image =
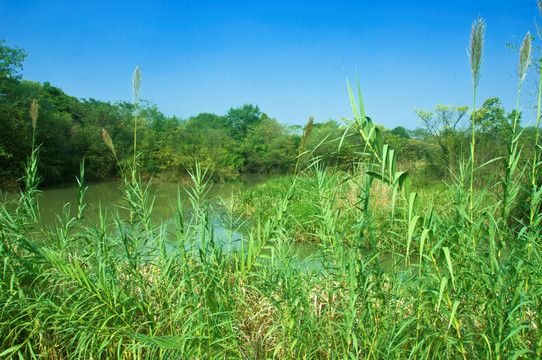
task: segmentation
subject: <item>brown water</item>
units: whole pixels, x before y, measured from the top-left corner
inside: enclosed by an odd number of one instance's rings
[[[109,214],[118,210],[121,217],[127,213],[123,208],[127,206],[127,202],[123,198],[122,181],[101,181],[85,184],[87,190],[84,197],[84,203],[86,204],[85,215],[88,219],[94,222],[100,221],[100,210],[103,214],[107,208]],[[179,192],[184,209],[188,209],[190,205],[186,190],[190,190],[191,184],[186,183],[152,182],[150,188],[150,201],[154,200],[152,214],[153,220],[158,223],[167,222],[172,218],[177,206],[177,195]],[[54,225],[57,221],[57,215],[61,215],[66,204],[71,204],[71,216],[76,215],[77,207],[77,189],[75,184],[64,184],[56,186],[42,188],[38,199],[41,217],[45,224]],[[212,202],[217,202],[219,198],[226,199],[235,194],[265,181],[270,178],[268,175],[244,175],[237,182],[212,184],[205,200]],[[8,200],[16,199],[19,195],[15,193],[7,193],[2,196]]]
[[[113,222],[114,218],[111,214],[118,212],[121,219],[128,219],[128,212],[124,209],[128,204],[123,198],[122,181],[101,181],[84,184],[87,188],[84,198],[86,206],[84,214],[86,220],[95,223],[99,223],[101,214],[107,217],[107,221]],[[235,182],[212,184],[205,198],[214,210],[209,213],[211,221],[214,227],[214,235],[216,239],[223,240],[229,238],[229,242],[222,245],[232,250],[243,244],[243,236],[242,229],[230,235],[222,225],[220,218],[220,209],[217,205],[220,199],[228,199],[232,195],[250,188],[269,179],[269,175],[245,175]],[[150,201],[154,200],[152,215],[153,223],[166,225],[169,230],[174,231],[174,215],[177,209],[177,195],[180,194],[185,220],[190,219],[191,209],[186,189],[190,190],[191,184],[183,184],[164,182],[152,182],[150,186]],[[67,204],[70,204],[70,216],[76,216],[77,208],[77,188],[75,184],[64,184],[41,189],[38,199],[41,219],[46,228],[53,229],[59,222],[58,217],[66,219],[64,214]],[[318,247],[314,244],[306,243],[293,244],[300,261],[309,258],[316,253]],[[16,193],[3,193],[0,200],[15,200],[20,196]]]

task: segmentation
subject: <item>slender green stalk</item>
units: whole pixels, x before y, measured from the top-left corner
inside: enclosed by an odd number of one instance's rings
[[[542,88],[542,57],[539,61],[539,73],[538,94],[537,111],[536,130],[534,144],[534,150],[532,166],[531,171],[531,188],[532,190],[530,207],[529,224],[532,226],[535,216],[536,208],[534,200],[537,190],[537,186],[536,182],[537,178],[538,149],[540,121],[541,114]],[[531,245],[529,243],[529,251]],[[540,7],[540,0],[539,5]]]
[[[30,113],[32,125],[32,142],[31,153],[25,168],[24,187],[20,203],[22,206],[22,211],[35,222],[37,222],[40,216],[39,209],[39,205],[37,201],[38,187],[40,180],[37,172],[38,164],[38,154],[40,146],[36,146],[37,119],[38,119],[39,106],[37,100],[33,99],[30,109]]]
[[[537,210],[540,205],[540,200],[538,192],[537,179],[538,173],[537,169],[538,157],[538,151],[539,132],[542,101],[542,58],[538,60],[539,65],[538,72],[539,70],[538,90],[537,113],[536,128],[534,144],[533,158],[531,168],[531,189],[529,209],[529,226],[531,229],[536,226],[535,223],[535,218]],[[532,242],[533,238],[536,238],[536,232],[531,230],[533,235],[528,236],[527,251],[527,261],[532,261]],[[529,291],[530,280],[528,276],[525,282],[525,292]],[[536,0],[538,1],[539,10],[542,11],[542,4],[540,0]]]
[[[470,185],[470,203],[469,210],[471,227],[474,220],[474,207],[473,209],[474,193],[473,186],[474,180],[475,158],[475,138],[476,116],[476,95],[480,77],[480,72],[483,59],[483,54],[484,36],[486,24],[485,20],[479,17],[474,23],[473,22],[470,40],[470,48],[469,55],[471,68],[473,79],[473,100],[472,117],[471,149],[470,160],[471,164]],[[472,240],[474,248],[476,247],[476,241],[473,231],[472,233]]]
[[[141,85],[141,73],[138,65],[137,66],[132,77],[133,94],[133,98],[134,114],[133,112],[134,120],[134,139],[133,152],[132,175],[132,183],[135,183],[134,172],[136,167],[137,151],[137,131],[139,116],[139,104]]]
[[[512,131],[512,137],[509,149],[507,162],[505,172],[505,178],[503,182],[503,198],[502,215],[503,225],[507,225],[506,224],[511,206],[519,190],[519,184],[512,182],[519,163],[521,150],[519,148],[519,136],[517,133],[520,115],[520,97],[522,84],[527,74],[528,69],[531,62],[531,41],[532,39],[529,33],[527,33],[520,48],[518,72],[519,78],[517,92],[516,109]]]

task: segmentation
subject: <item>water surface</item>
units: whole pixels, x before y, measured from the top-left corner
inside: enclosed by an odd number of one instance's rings
[[[227,250],[234,250],[243,245],[243,230],[239,229],[232,234],[228,233],[227,227],[223,224],[228,221],[221,217],[224,213],[219,204],[221,199],[227,200],[231,196],[248,189],[269,179],[269,175],[243,175],[237,182],[209,184],[210,188],[205,198],[209,208],[209,221],[212,225],[214,238]],[[100,181],[85,183],[86,191],[84,197],[85,210],[84,215],[87,222],[100,223],[100,214],[107,217],[106,222],[113,223],[114,213],[118,213],[121,219],[128,219],[127,202],[123,197],[123,181]],[[184,183],[159,182],[155,181],[149,187],[150,199],[153,203],[152,220],[155,225],[163,225],[171,233],[175,233],[175,214],[177,210],[177,198],[180,193],[185,222],[189,224],[192,212],[187,192],[191,190],[192,184]],[[71,216],[77,216],[77,184],[62,184],[41,189],[38,198],[42,224],[52,231],[59,223],[59,216],[65,219],[64,213],[69,210]],[[295,252],[298,256],[300,261],[311,259],[318,249],[317,245],[310,243],[293,244]],[[15,200],[20,196],[16,193],[7,193],[2,195],[5,200]],[[200,240],[196,239],[196,243],[190,245],[197,247]],[[308,262],[315,263],[319,262],[314,259]]]
[[[126,209],[128,203],[123,198],[122,181],[100,181],[84,184],[87,188],[84,198],[85,207],[85,217],[94,222],[98,222],[100,218],[100,211],[104,214],[106,209],[109,214],[116,211],[123,217],[127,215]],[[157,223],[166,223],[170,221],[174,214],[177,207],[177,197],[180,193],[183,209],[189,211],[190,205],[187,192],[193,184],[184,183],[158,182],[154,181],[150,186],[150,200],[153,201],[152,218]],[[42,189],[38,199],[42,220],[44,224],[53,226],[57,221],[57,216],[63,213],[66,204],[71,204],[71,215],[75,217],[77,209],[77,188],[75,184],[63,184]],[[215,203],[220,199],[226,199],[235,194],[270,179],[268,175],[253,174],[241,176],[237,182],[208,184],[210,188],[205,199],[210,203]],[[8,200],[16,199],[19,195],[15,193],[6,193],[4,197]]]

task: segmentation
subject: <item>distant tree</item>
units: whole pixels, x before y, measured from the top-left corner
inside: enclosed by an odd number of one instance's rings
[[[423,140],[427,140],[432,137],[426,128],[415,128],[417,129],[409,130],[408,131],[410,138],[414,139]]]
[[[186,126],[191,130],[195,131],[205,129],[221,129],[225,130],[229,127],[228,120],[225,116],[220,116],[213,113],[201,113],[196,116],[190,117]]]
[[[264,113],[263,113],[258,124],[251,129],[244,143],[245,145],[246,169],[248,172],[271,173],[281,173],[285,172],[292,166],[297,155],[297,144],[295,140],[295,136],[291,136],[288,127],[278,123],[276,119],[270,118]]]
[[[397,158],[401,165],[401,169],[409,171],[411,175],[423,173],[427,175],[433,170],[436,162],[442,162],[441,155],[435,159],[434,153],[439,153],[438,146],[431,139],[429,133],[424,129],[417,129],[412,133],[416,136],[409,137],[405,137],[403,130],[395,131],[397,128],[390,130],[385,129],[381,131],[383,142],[387,144],[396,151]],[[401,128],[408,134],[408,130]]]
[[[261,114],[260,107],[249,104],[244,104],[243,106],[236,108],[231,108],[225,116],[232,130],[232,134],[235,138],[244,137],[247,135],[248,130],[259,122]]]
[[[354,153],[358,134],[354,133],[344,134],[345,129],[341,127],[335,120],[331,120],[321,123],[314,123],[310,131],[307,139],[303,146],[303,152],[300,161],[303,164],[308,164],[315,159],[319,159],[324,164],[328,166],[344,166],[349,169],[357,157]]]
[[[398,136],[402,138],[409,139],[410,137],[408,132],[405,128],[401,126],[398,126],[391,130],[391,134]]]
[[[477,109],[475,118],[476,126],[478,160],[482,163],[506,155],[508,152],[506,144],[510,144],[513,134],[513,125],[516,115],[516,111],[506,112],[498,97],[493,97],[485,100],[481,108]],[[493,163],[488,171],[494,172],[503,170],[501,162]],[[528,138],[527,133],[522,136],[523,141]],[[521,119],[521,112],[518,117],[518,124]]]
[[[492,97],[485,100],[481,108],[476,111],[476,116],[475,118],[477,131],[482,135],[489,137],[497,141],[503,141],[511,136],[512,136],[512,127],[516,114],[515,109],[507,114],[498,97]],[[520,115],[518,121],[521,119],[521,113]]]
[[[414,109],[417,115],[423,123],[425,128],[442,150],[442,156],[444,163],[450,168],[454,167],[454,162],[456,158],[456,150],[459,140],[460,131],[463,125],[462,121],[466,114],[469,108],[467,106],[435,105],[432,112],[419,109]]]
[[[6,77],[20,79],[22,75],[18,73],[23,67],[23,62],[27,55],[25,51],[17,47],[13,48],[9,47],[4,44],[6,43],[5,39],[0,39],[0,77]]]
[[[23,90],[18,80],[12,78],[0,77],[0,179],[0,183],[14,183],[16,179],[22,177],[22,166],[30,150],[31,123],[28,111],[31,103],[26,98]]]
[[[9,182],[11,187],[17,178],[22,175],[22,165],[25,160],[29,150],[29,143],[28,143],[30,123],[28,112],[30,106],[31,100],[27,100],[28,93],[21,86],[19,71],[22,69],[22,64],[26,55],[25,51],[17,47],[12,48],[5,45],[5,40],[0,38],[0,184]]]

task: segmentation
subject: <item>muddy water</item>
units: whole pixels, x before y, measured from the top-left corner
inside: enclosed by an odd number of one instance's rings
[[[87,220],[96,224],[100,222],[100,214],[107,217],[107,221],[112,222],[114,218],[113,213],[118,212],[120,218],[128,219],[127,203],[123,196],[121,181],[101,181],[84,184],[87,188],[84,197],[84,202],[86,206],[84,214]],[[218,204],[220,199],[227,199],[234,194],[248,189],[269,179],[269,176],[255,175],[248,175],[240,178],[238,182],[213,184],[206,196],[207,202],[213,210],[209,212],[209,220],[212,224],[215,238],[219,240],[229,239],[234,243],[226,243],[222,244],[228,249],[233,250],[242,244],[244,235],[241,230],[230,235],[224,224],[225,220],[220,218],[222,213]],[[164,225],[174,233],[175,213],[177,209],[177,197],[180,193],[185,220],[189,222],[191,211],[187,190],[190,190],[191,185],[165,182],[152,182],[150,186],[150,200],[153,201],[152,216],[153,222],[158,225]],[[68,211],[71,216],[75,216],[77,211],[77,187],[73,184],[65,184],[42,189],[38,198],[42,224],[47,228],[52,229],[60,223],[58,217],[65,219]],[[317,250],[317,245],[302,243],[293,245],[300,259],[310,258]],[[2,194],[3,200],[15,200],[19,195],[15,193]]]

